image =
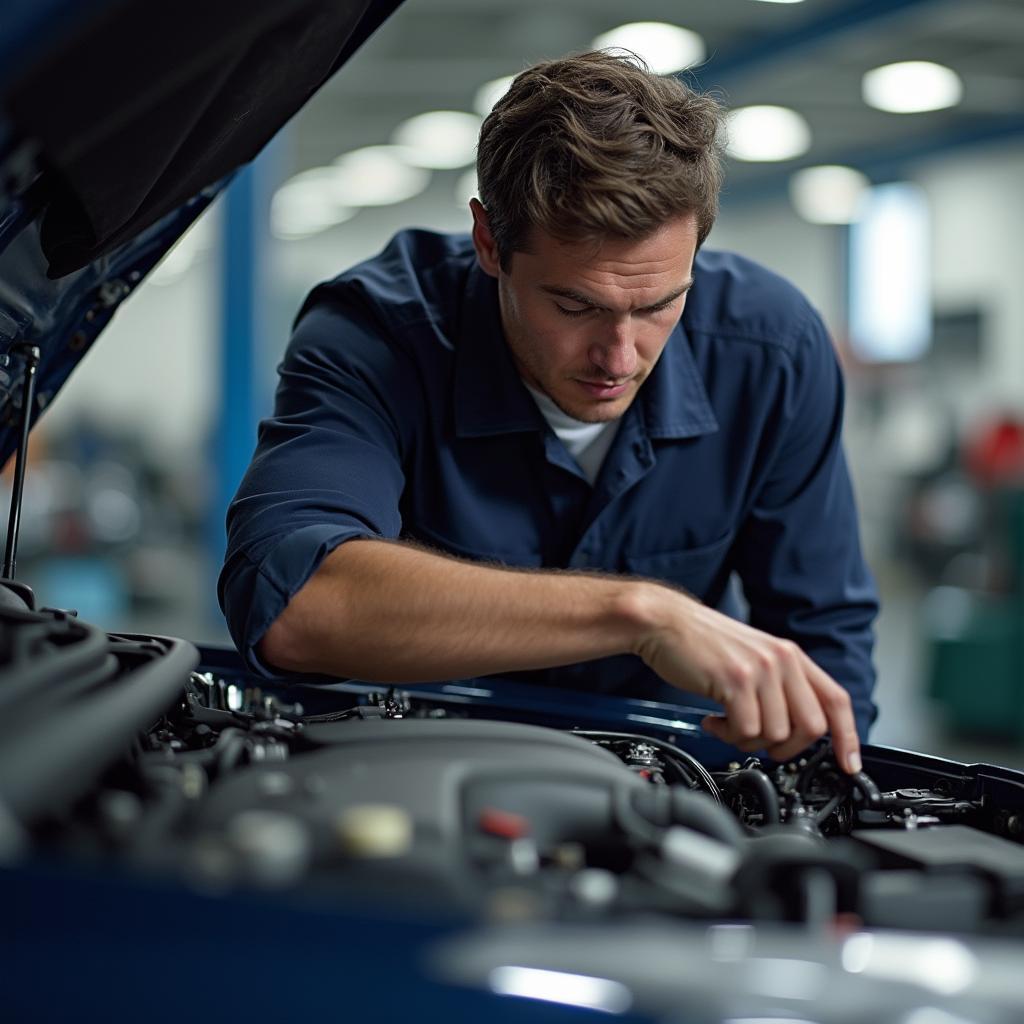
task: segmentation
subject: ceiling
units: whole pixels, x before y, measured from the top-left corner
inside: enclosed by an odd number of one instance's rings
[[[861,168],[876,181],[897,175],[908,160],[986,139],[1024,133],[1024,0],[807,0],[801,3],[768,3],[749,0],[639,0],[624,6],[620,0],[408,0],[298,117],[290,137],[291,171],[322,165],[349,149],[384,142],[403,119],[433,109],[471,109],[474,92],[485,81],[518,71],[534,61],[588,48],[593,37],[627,20],[671,21],[703,35],[709,58],[688,80],[718,93],[728,107],[767,103],[794,107],[808,120],[813,134],[812,150],[800,158],[780,164],[729,163],[726,202],[782,189],[792,170],[820,163],[846,163]],[[874,67],[895,61],[924,59],[949,64],[964,80],[964,98],[956,109],[920,114],[890,114],[867,107],[860,97],[860,75]]]

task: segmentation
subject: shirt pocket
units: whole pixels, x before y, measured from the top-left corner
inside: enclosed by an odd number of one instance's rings
[[[735,536],[735,531],[730,531],[723,536],[707,544],[691,548],[641,555],[623,554],[623,564],[627,573],[663,581],[682,588],[699,598],[703,599],[720,577],[727,574],[726,559]]]

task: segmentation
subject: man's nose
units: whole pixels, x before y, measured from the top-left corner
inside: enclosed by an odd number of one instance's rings
[[[629,377],[635,372],[637,365],[637,354],[633,327],[628,317],[615,321],[607,326],[603,334],[591,346],[589,354],[592,362],[610,379],[619,380]]]

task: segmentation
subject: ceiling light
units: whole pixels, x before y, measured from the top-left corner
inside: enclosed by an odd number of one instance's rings
[[[277,190],[271,205],[271,230],[278,237],[288,239],[306,237],[348,220],[360,207],[386,205],[402,202],[422,192],[430,180],[429,172],[411,165],[400,146],[371,146],[351,151],[337,158],[330,166],[314,168],[295,175]]]
[[[330,167],[322,167],[309,170],[294,176],[277,190],[271,204],[271,230],[275,237],[286,239],[296,239],[310,236],[353,217],[355,211],[339,202],[337,196],[337,171]]]
[[[637,22],[622,25],[597,37],[592,44],[595,49],[616,48],[627,50],[640,56],[654,74],[668,74],[682,70],[704,60],[706,49],[703,38],[695,32],[675,25],[659,22]]]
[[[881,66],[865,73],[862,80],[862,96],[866,103],[880,110],[897,113],[923,112],[947,108],[956,105],[962,97],[963,87],[961,79],[952,69],[936,63],[921,61],[910,61]]]
[[[865,193],[870,188],[870,181],[865,175],[851,167],[836,165],[821,165],[798,171],[790,178],[790,194],[793,205],[802,218],[813,223],[824,224],[848,224],[856,220],[858,207]]]
[[[793,109],[777,106],[750,106],[733,110],[728,116],[728,151],[731,156],[744,161],[783,161],[800,156],[810,148],[811,140],[810,128],[805,119]]]
[[[400,146],[370,146],[348,152],[333,161],[337,201],[346,206],[371,206],[388,205],[404,201],[422,192],[430,181],[430,173],[413,164],[417,163],[412,152]]]
[[[476,114],[457,111],[434,111],[416,116],[404,122],[397,128],[392,137],[394,143],[408,149],[408,159],[417,166],[437,169],[462,167],[474,161],[477,141],[482,119]]]
[[[791,4],[803,2],[803,0],[759,0],[759,2],[773,3],[782,4]]]
[[[480,116],[485,117],[489,114],[495,105],[506,93],[514,80],[514,76],[505,76],[485,83],[477,90],[474,97],[473,108]]]

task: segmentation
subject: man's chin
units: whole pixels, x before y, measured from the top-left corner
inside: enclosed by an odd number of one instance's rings
[[[593,423],[608,422],[621,418],[628,408],[630,402],[623,400],[603,403],[596,408],[592,407],[578,410],[573,416],[582,422]]]
[[[616,398],[604,399],[572,396],[571,400],[563,395],[551,396],[557,405],[568,415],[582,422],[595,423],[611,421],[619,418],[625,413],[635,396],[635,388],[629,388],[625,393]]]

